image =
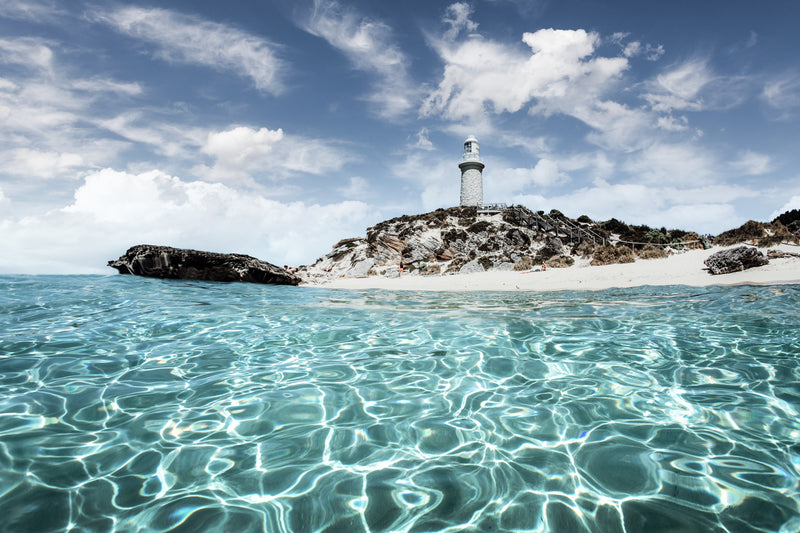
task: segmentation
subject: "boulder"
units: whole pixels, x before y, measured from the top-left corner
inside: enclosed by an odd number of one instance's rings
[[[485,271],[485,269],[478,259],[475,259],[465,264],[459,269],[459,273],[464,274],[476,273]]]
[[[741,246],[739,247],[720,251],[713,254],[707,258],[704,262],[710,273],[714,275],[730,273],[739,271],[768,264],[769,260],[760,252],[756,248],[748,246]]]
[[[236,254],[226,254],[150,245],[139,245],[131,247],[121,258],[107,262],[109,266],[116,269],[122,274],[130,274],[148,277],[175,279],[187,279],[211,281],[238,281],[268,284],[298,285],[301,279],[282,268],[246,255]]]

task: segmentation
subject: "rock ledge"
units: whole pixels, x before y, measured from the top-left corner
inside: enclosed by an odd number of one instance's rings
[[[739,271],[768,264],[769,260],[760,252],[756,248],[748,246],[741,246],[739,247],[720,251],[709,256],[704,262],[708,268],[710,273],[714,275],[725,274]]]
[[[267,284],[298,285],[301,280],[282,268],[246,255],[238,254],[226,254],[143,244],[131,247],[123,256],[116,260],[109,261],[108,266],[116,269],[122,274],[130,274],[148,277],[171,279],[186,279],[229,282],[236,281]]]

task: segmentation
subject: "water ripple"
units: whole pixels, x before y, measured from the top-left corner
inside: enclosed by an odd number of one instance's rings
[[[794,532],[800,530],[800,353],[799,286],[710,288],[663,287],[576,293],[491,294],[356,292],[154,280],[126,277],[4,277],[0,278],[0,531],[239,531],[243,532],[358,531]]]

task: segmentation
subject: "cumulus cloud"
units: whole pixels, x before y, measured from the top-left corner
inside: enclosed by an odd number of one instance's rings
[[[390,27],[382,22],[369,19],[352,9],[344,7],[334,0],[314,0],[314,6],[308,18],[301,22],[302,27],[311,34],[324,39],[332,46],[342,52],[356,69],[373,74],[378,78],[371,93],[366,99],[376,105],[379,115],[385,118],[392,118],[404,114],[414,106],[417,98],[417,90],[408,75],[407,69],[409,62],[407,57],[391,39],[392,32]]]
[[[431,43],[445,64],[442,79],[424,102],[420,112],[425,116],[439,115],[446,119],[479,121],[488,114],[514,113],[526,107],[531,113],[540,115],[563,114],[572,116],[602,130],[613,126],[614,122],[608,115],[610,103],[603,98],[629,66],[626,57],[602,57],[594,55],[600,39],[598,34],[579,30],[542,29],[536,32],[523,34],[522,41],[530,48],[527,53],[517,47],[473,35],[468,38],[452,42],[446,39],[432,39]],[[625,107],[617,103],[617,109]]]
[[[353,156],[348,150],[334,142],[294,135],[285,134],[282,129],[272,130],[263,127],[257,130],[246,126],[239,126],[226,130],[209,133],[201,148],[202,152],[212,157],[215,161],[213,167],[199,165],[193,170],[209,180],[253,184],[255,178],[272,182],[301,173],[320,175],[340,169],[346,162],[352,160]]]
[[[329,251],[331,243],[344,237],[362,233],[366,223],[365,215],[368,211],[362,202],[351,201],[322,205],[299,202],[281,203],[249,192],[241,192],[221,184],[188,181],[157,171],[134,174],[106,169],[89,174],[75,193],[74,201],[68,206],[25,218],[0,220],[0,246],[5,251],[0,260],[0,273],[111,273],[105,266],[107,261],[121,255],[130,244],[151,243],[224,252],[246,253],[276,264],[294,264],[307,263]]]
[[[221,71],[231,71],[252,81],[257,89],[277,95],[283,92],[286,64],[278,55],[277,46],[261,37],[227,25],[160,8],[122,7],[94,14],[94,20],[104,22],[117,31],[155,46],[157,50],[156,56],[168,62],[195,64]]]

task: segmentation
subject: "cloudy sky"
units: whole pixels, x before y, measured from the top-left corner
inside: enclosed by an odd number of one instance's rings
[[[166,2],[51,0],[1,0],[0,5],[0,273],[114,273],[104,265],[134,244],[147,243],[249,254],[277,264],[304,264],[324,254],[341,238],[363,235],[366,227],[388,218],[457,205],[459,196],[459,160],[466,135],[480,139],[486,201],[524,204],[534,210],[558,209],[566,214],[717,234],[751,219],[768,220],[789,208],[800,208],[800,36],[796,29],[800,8],[797,0],[474,0],[469,2],[285,0],[173,0]]]

